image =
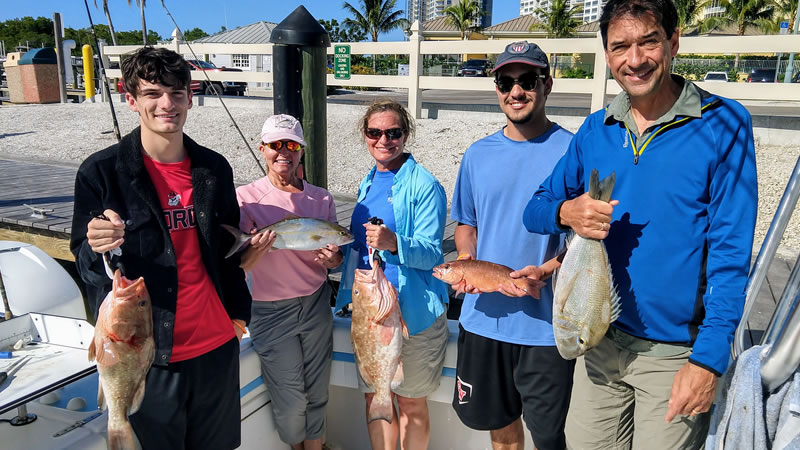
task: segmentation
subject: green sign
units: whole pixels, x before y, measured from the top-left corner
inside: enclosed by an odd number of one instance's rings
[[[334,45],[334,74],[336,79],[348,80],[351,76],[351,64],[350,45]]]

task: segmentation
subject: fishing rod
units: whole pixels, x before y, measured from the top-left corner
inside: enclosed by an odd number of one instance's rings
[[[101,80],[105,96],[108,100],[112,118],[114,133],[117,140],[119,143],[121,140],[121,136],[117,119],[113,104],[106,74],[106,70],[101,52],[100,51],[99,41],[97,37],[88,4],[88,0],[84,0],[91,31],[97,51],[100,68]]]
[[[240,128],[227,107],[220,94],[220,89],[212,89],[214,93],[219,100],[225,111],[244,142],[250,153],[253,157],[259,169],[261,170],[262,174],[266,176],[266,170],[262,167],[258,157],[256,155]],[[178,36],[183,36],[182,30],[179,26],[167,7],[164,1],[162,0],[161,3],[167,14],[172,21],[178,31]],[[195,60],[200,60],[197,55],[187,41],[186,44]],[[205,77],[209,85],[213,86],[213,85],[208,75],[205,71],[200,71]]]

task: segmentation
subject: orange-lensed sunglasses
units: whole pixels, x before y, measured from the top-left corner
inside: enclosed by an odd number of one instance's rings
[[[303,148],[301,144],[294,141],[288,140],[286,141],[276,141],[265,143],[266,146],[275,151],[277,151],[284,147],[289,151],[294,152],[298,152]]]

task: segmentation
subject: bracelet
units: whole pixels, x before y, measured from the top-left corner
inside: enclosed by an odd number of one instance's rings
[[[231,319],[232,323],[241,330],[242,333],[246,335],[247,331],[245,328],[245,327],[235,320]]]
[[[458,255],[457,260],[461,260],[466,258],[469,257],[470,257],[470,255],[466,253],[462,253]]]

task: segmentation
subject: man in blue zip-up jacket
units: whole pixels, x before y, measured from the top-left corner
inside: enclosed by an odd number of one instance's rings
[[[612,272],[622,301],[621,315],[600,344],[578,359],[566,431],[569,448],[699,448],[704,441],[717,379],[727,368],[730,344],[742,313],[757,207],[757,185],[751,117],[736,101],[713,95],[670,73],[668,64],[678,51],[677,13],[671,0],[611,0],[603,10],[601,32],[611,73],[624,91],[605,109],[588,117],[551,175],[530,200],[522,219],[530,232],[556,234],[571,229],[583,237],[605,240]],[[591,199],[586,192],[590,171],[596,168],[602,177],[617,172],[611,203]]]

